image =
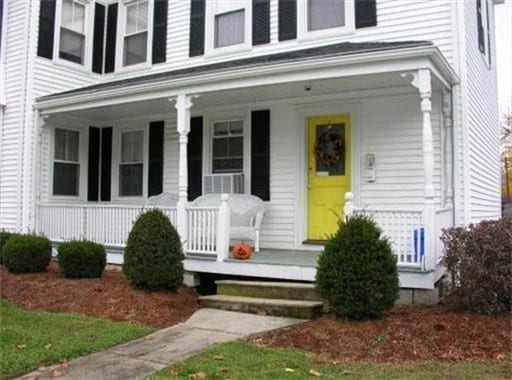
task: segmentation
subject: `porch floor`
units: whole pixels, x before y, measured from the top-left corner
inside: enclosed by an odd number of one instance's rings
[[[316,251],[296,250],[298,251],[271,249],[260,249],[260,252],[254,252],[249,260],[246,260],[246,262],[257,264],[282,265],[289,266],[312,267],[316,267],[320,252]],[[224,261],[244,263],[244,260],[238,260],[231,257]]]

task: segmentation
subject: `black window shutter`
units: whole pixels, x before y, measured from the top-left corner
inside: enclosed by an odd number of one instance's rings
[[[106,39],[105,54],[105,73],[114,72],[115,68],[116,44],[117,27],[118,5],[117,3],[108,6],[107,21]]]
[[[202,194],[202,162],[203,140],[203,117],[192,117],[190,124],[190,132],[188,138],[188,148],[187,152],[188,168],[188,199],[190,202]]]
[[[189,57],[204,55],[204,46],[205,24],[205,0],[191,0],[190,24],[189,41]]]
[[[488,0],[484,0],[486,1],[486,17],[487,27],[486,31],[487,37],[487,46],[488,52],[487,50],[488,57],[488,61],[489,67],[491,64],[491,36],[490,31],[489,12],[490,12],[489,7],[489,2]]]
[[[478,43],[479,49],[481,53],[485,53],[484,33],[483,24],[483,20],[482,9],[481,0],[477,0],[476,4],[477,10],[477,25],[478,39]]]
[[[148,196],[157,195],[163,192],[163,159],[164,137],[164,121],[156,121],[149,124],[149,156],[148,179]]]
[[[99,174],[100,152],[100,129],[96,127],[90,127],[89,131],[88,164],[88,201],[98,201],[99,197]]]
[[[96,2],[95,7],[94,25],[93,48],[92,71],[100,74],[102,73],[103,65],[103,56],[104,48],[103,44],[104,40],[105,14],[105,6]]]
[[[112,153],[112,127],[102,128],[101,139],[101,159],[100,170],[101,186],[100,184],[101,192],[100,196],[102,201],[111,201],[111,175]]]
[[[153,64],[165,62],[166,60],[167,27],[168,5],[168,0],[155,0],[154,7],[153,41],[152,54],[152,62]]]
[[[293,39],[297,38],[297,4],[296,0],[279,0],[278,5],[278,40],[281,41]]]
[[[253,45],[265,44],[270,42],[270,0],[253,0],[252,5],[253,14],[252,15],[252,27],[253,39],[252,41]]]
[[[270,110],[261,110],[251,112],[251,194],[259,197],[266,202],[270,200]]]
[[[37,52],[38,56],[39,56],[51,59],[53,58],[54,30],[55,24],[55,16],[56,0],[41,0],[40,3],[39,24],[38,39],[38,48]]]
[[[376,0],[355,0],[355,20],[356,28],[359,28],[375,26],[377,25],[377,15]]]

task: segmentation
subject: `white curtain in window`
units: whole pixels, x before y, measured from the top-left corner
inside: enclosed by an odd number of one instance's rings
[[[148,18],[148,5],[147,1],[143,1],[134,4],[127,7],[126,12],[126,30],[125,34],[129,35],[135,33],[147,30]]]
[[[58,160],[74,162],[78,162],[79,154],[78,155],[79,147],[79,132],[70,130],[56,128],[55,133],[55,159]]]
[[[319,30],[343,26],[345,25],[345,0],[308,0],[308,30],[311,31]]]
[[[215,46],[216,48],[240,44],[244,42],[245,28],[245,11],[243,10],[236,11],[218,15],[215,16]]]
[[[122,142],[121,146],[122,150],[121,157],[121,162],[126,163],[139,162],[143,162],[143,143],[144,131],[135,131],[133,132],[126,132],[122,134]]]
[[[62,7],[61,26],[70,30],[80,33],[84,34],[85,18],[85,6],[72,0],[63,0]]]

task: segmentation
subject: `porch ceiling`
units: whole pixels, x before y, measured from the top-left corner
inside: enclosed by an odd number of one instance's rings
[[[304,80],[290,83],[283,83],[270,85],[249,87],[240,89],[225,90],[201,94],[194,102],[192,112],[209,107],[241,104],[250,104],[288,99],[304,100],[310,97],[332,95],[355,91],[374,90],[396,88],[407,88],[413,95],[418,92],[410,86],[410,80],[402,77],[399,72],[379,74],[354,76],[331,79]],[[167,97],[135,102],[68,111],[64,115],[87,120],[91,122],[103,123],[115,120],[151,115],[175,114],[175,108]],[[434,88],[443,86],[439,81],[433,81]],[[310,88],[309,92],[305,88]]]

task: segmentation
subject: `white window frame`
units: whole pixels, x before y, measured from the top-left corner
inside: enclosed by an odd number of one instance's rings
[[[477,48],[483,59],[487,68],[490,69],[492,65],[491,66],[490,48],[489,43],[491,43],[492,35],[488,22],[489,20],[489,24],[492,20],[490,12],[492,5],[489,4],[489,0],[481,0],[481,12],[483,32],[484,46],[484,52],[481,52],[478,46],[478,31],[477,34]]]
[[[76,69],[77,68],[90,72],[92,68],[92,59],[93,25],[94,3],[89,0],[74,0],[72,1],[83,5],[85,10],[84,21],[84,32],[85,36],[84,45],[84,56],[82,64],[61,58],[59,57],[60,49],[60,42],[62,18],[62,6],[63,0],[56,0],[55,21],[53,51],[53,61],[63,65],[71,67]]]
[[[78,127],[72,127],[60,125],[57,125],[51,128],[50,133],[49,165],[48,190],[49,199],[57,201],[68,200],[83,200],[87,189],[87,149],[86,149],[88,142],[88,133]],[[79,167],[79,172],[78,195],[54,195],[53,180],[54,182],[54,162],[65,162],[60,160],[55,159],[55,134],[56,129],[69,130],[79,133],[78,154],[79,159],[78,163]]]
[[[354,0],[345,0],[345,25],[339,27],[335,27],[312,31],[308,31],[308,16],[309,0],[303,0],[301,1],[297,1],[297,8],[298,16],[297,20],[298,32],[298,40],[303,41],[321,39],[343,36],[344,35],[349,35],[355,33],[355,5]]]
[[[148,169],[149,163],[148,159],[149,139],[149,130],[147,126],[129,126],[131,127],[113,128],[112,154],[111,193],[113,201],[138,201],[147,198],[148,174]],[[142,162],[143,166],[142,193],[140,196],[126,196],[120,195],[120,171],[122,146],[121,148],[122,140],[122,134],[126,132],[143,132],[143,143]]]
[[[252,47],[252,0],[230,0],[228,1],[206,1],[205,38],[205,56],[214,56],[246,51],[250,51]],[[242,10],[244,11],[244,42],[239,44],[216,48],[215,45],[215,16],[237,11]]]
[[[119,2],[119,7],[117,25],[116,48],[116,55],[115,72],[127,72],[150,68],[152,63],[153,30],[154,0],[124,0]],[[141,63],[124,66],[123,62],[124,60],[124,42],[126,35],[126,23],[127,9],[128,7],[141,2],[148,2],[147,42],[146,53],[147,51],[146,61]]]

